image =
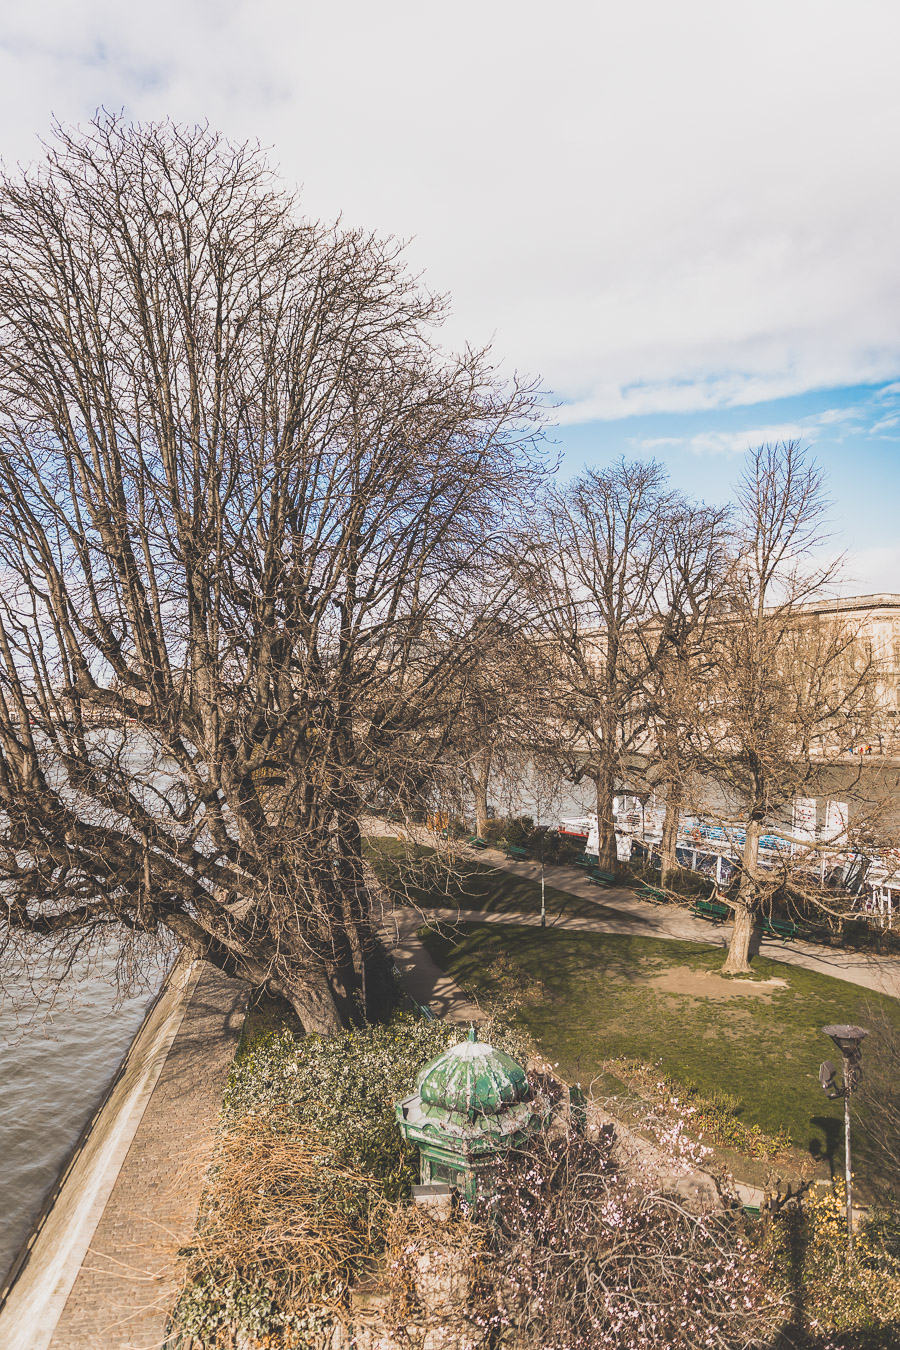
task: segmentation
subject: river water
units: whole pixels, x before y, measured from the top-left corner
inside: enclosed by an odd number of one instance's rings
[[[51,1008],[46,1002],[50,970],[32,969],[30,981],[6,975],[4,983],[8,998],[0,1008],[0,1285],[31,1227],[45,1198],[122,1061],[163,975],[156,971],[141,990],[117,997],[114,961],[82,956],[57,992]]]

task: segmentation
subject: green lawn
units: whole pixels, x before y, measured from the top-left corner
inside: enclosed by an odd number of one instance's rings
[[[366,853],[375,871],[401,901],[410,902],[423,909],[456,908],[499,913],[540,913],[541,889],[540,884],[486,864],[460,859],[455,861],[452,876],[448,874],[439,854],[426,846],[407,844],[398,840],[380,837],[366,839]],[[553,917],[622,917],[621,912],[602,905],[602,890],[597,888],[598,901],[572,895],[547,885],[546,890],[546,913]]]
[[[712,997],[697,993],[694,976],[719,972],[723,951],[698,944],[651,938],[532,929],[496,924],[465,924],[452,935],[429,927],[421,937],[434,958],[465,988],[488,1000],[510,995],[520,1003],[514,1014],[567,1081],[591,1082],[605,1059],[627,1057],[655,1064],[678,1081],[694,1084],[706,1095],[720,1088],[741,1098],[740,1119],[771,1134],[786,1128],[798,1149],[842,1167],[842,1102],[828,1100],[818,1084],[818,1064],[836,1053],[820,1028],[833,1022],[866,1022],[867,1009],[884,1006],[900,1023],[900,1003],[820,974],[759,957],[752,962],[756,979],[782,978],[789,987],[723,998],[721,986]],[[866,1161],[862,1140],[856,1153],[863,1174]]]

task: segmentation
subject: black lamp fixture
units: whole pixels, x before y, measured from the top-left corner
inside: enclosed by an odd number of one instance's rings
[[[850,1058],[858,1061],[861,1055],[861,1042],[869,1034],[867,1030],[855,1025],[842,1024],[823,1027],[823,1032],[832,1039],[844,1058]]]

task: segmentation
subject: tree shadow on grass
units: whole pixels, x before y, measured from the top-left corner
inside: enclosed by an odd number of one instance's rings
[[[810,1154],[815,1158],[823,1160],[828,1164],[832,1177],[843,1167],[843,1159],[838,1167],[837,1155],[843,1141],[843,1120],[833,1117],[815,1116],[810,1118],[810,1124],[817,1128],[820,1134],[811,1136],[808,1145]]]

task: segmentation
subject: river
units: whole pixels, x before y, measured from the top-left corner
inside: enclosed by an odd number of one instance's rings
[[[117,999],[114,960],[82,956],[60,988],[51,1008],[41,1004],[50,985],[48,969],[33,970],[31,980],[4,976],[6,999],[0,1011],[0,1285],[34,1222],[46,1196],[121,1063],[154,995],[150,986]],[[151,977],[150,985],[158,985],[162,977],[159,971]]]

